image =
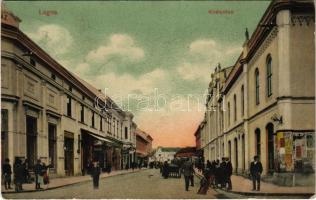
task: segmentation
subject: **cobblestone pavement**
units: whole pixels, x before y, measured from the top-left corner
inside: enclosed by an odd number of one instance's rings
[[[159,170],[155,169],[150,169],[134,173],[114,176],[105,178],[100,180],[100,185],[99,189],[93,189],[91,181],[63,187],[61,188],[43,191],[25,193],[3,194],[3,197],[13,199],[17,198],[21,199],[46,198],[80,198],[87,199],[91,198],[95,199],[102,198],[161,198],[166,199],[170,198],[187,199],[194,199],[198,198],[202,199],[211,198],[228,198],[225,196],[218,193],[211,189],[209,190],[207,195],[200,195],[196,194],[199,186],[199,179],[195,176],[195,186],[190,188],[188,192],[184,190],[184,178],[173,178],[163,179],[160,175]]]

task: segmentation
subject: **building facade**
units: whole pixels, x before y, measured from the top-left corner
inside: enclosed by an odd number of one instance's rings
[[[154,155],[155,160],[159,162],[164,162],[166,161],[170,163],[175,157],[175,154],[182,148],[174,147],[157,147],[157,148]]]
[[[12,164],[15,158],[27,159],[31,169],[39,158],[47,164],[52,164],[51,176],[60,176],[85,174],[89,161],[99,161],[101,167],[105,170],[109,168],[116,170],[120,169],[128,160],[124,158],[135,159],[136,140],[135,133],[136,125],[133,121],[133,115],[120,109],[112,99],[67,70],[51,57],[20,30],[19,25],[21,20],[2,6],[1,27],[1,96],[1,159],[9,158]],[[128,149],[127,153],[123,151]]]
[[[147,133],[139,129],[136,129],[136,150],[137,162],[139,166],[147,166],[149,162],[149,158],[151,154],[152,150],[152,144],[153,138]]]
[[[229,157],[232,162],[234,173],[248,175],[250,163],[255,155],[259,155],[261,161],[263,165],[263,178],[270,178],[273,182],[284,185],[306,185],[314,184],[315,156],[315,78],[314,17],[315,17],[313,1],[284,1],[272,1],[250,38],[247,31],[242,52],[221,86],[215,83],[218,79],[214,78],[220,69],[216,68],[210,84],[205,119],[202,123],[207,130],[199,129],[201,136],[205,159],[213,160],[222,157]],[[214,95],[215,90],[218,95]],[[214,112],[210,111],[214,108]]]

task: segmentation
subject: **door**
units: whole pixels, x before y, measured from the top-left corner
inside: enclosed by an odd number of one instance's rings
[[[273,124],[269,123],[266,127],[267,139],[267,153],[268,159],[267,157],[268,163],[268,173],[273,173],[274,171],[274,129]]]
[[[4,161],[7,157],[8,159],[8,110],[4,109],[1,109],[1,162],[4,163]]]
[[[29,116],[27,116],[26,119],[26,139],[27,157],[29,166],[32,167],[35,165],[37,157],[37,118]]]
[[[235,151],[235,172],[238,173],[238,143],[237,138],[234,139]]]
[[[73,175],[73,171],[74,165],[73,163],[74,157],[73,147],[74,139],[69,137],[65,137],[64,140],[64,152],[65,158],[64,167],[66,175],[69,176]]]

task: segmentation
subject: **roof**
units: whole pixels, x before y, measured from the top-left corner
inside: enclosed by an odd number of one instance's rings
[[[162,152],[176,152],[180,150],[182,148],[176,147],[159,147],[156,149],[161,149]]]
[[[142,138],[143,139],[148,142],[152,142],[153,140],[153,139],[149,134],[142,130],[138,128],[136,128],[135,133],[136,131],[136,136],[138,136]]]

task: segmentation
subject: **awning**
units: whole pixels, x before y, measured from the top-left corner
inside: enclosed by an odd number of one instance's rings
[[[84,132],[97,139],[101,141],[103,141],[107,143],[114,144],[114,142],[108,139],[106,139],[106,138],[92,133],[83,129],[81,129],[85,131]]]

